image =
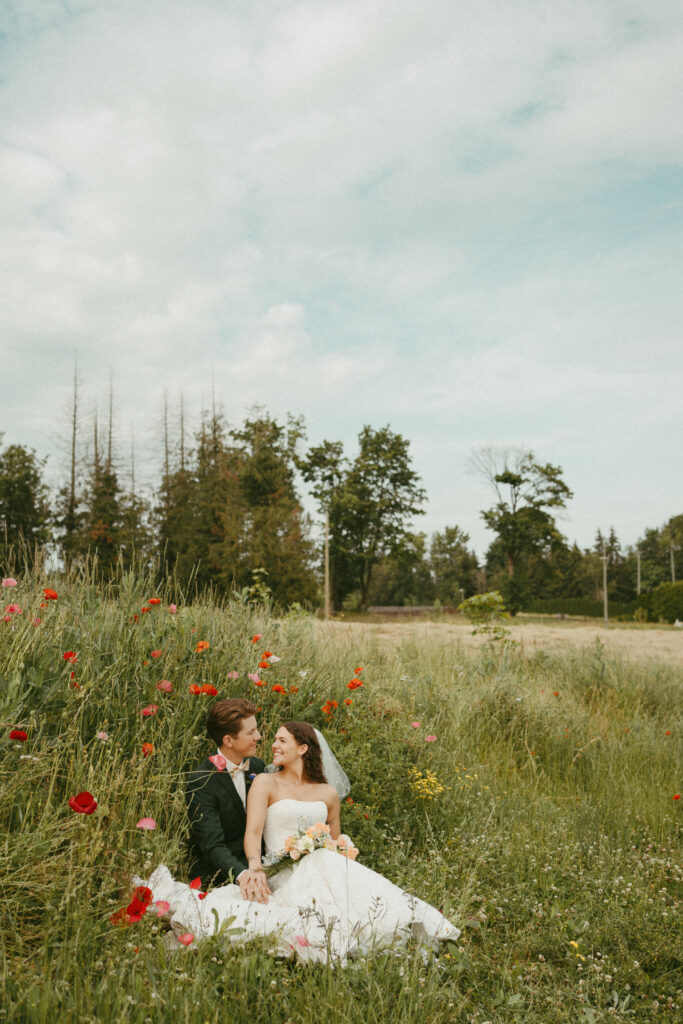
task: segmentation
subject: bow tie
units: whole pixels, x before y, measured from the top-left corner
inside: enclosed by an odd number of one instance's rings
[[[209,757],[209,759],[214,765],[218,771],[222,771],[226,769],[228,762],[226,758],[220,754],[216,754]],[[249,765],[248,760],[242,760],[239,765],[234,765],[228,769],[228,773],[232,776],[236,775],[239,772],[244,773],[248,771]]]

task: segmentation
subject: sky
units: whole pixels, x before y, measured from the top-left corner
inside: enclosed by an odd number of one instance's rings
[[[275,417],[304,416],[309,444],[340,439],[351,456],[362,426],[389,427],[406,437],[429,501],[414,527],[429,533],[458,523],[481,556],[491,540],[479,512],[494,503],[487,484],[467,469],[471,452],[484,446],[520,447],[561,468],[574,496],[557,525],[584,548],[612,525],[625,546],[683,509],[682,417],[683,223],[683,7],[678,0],[335,0],[3,0],[0,10],[0,427],[4,444],[26,444],[48,458],[48,479],[64,476],[74,358],[78,361],[84,445],[113,385],[115,451],[125,474],[132,434],[136,439],[136,479],[150,486],[159,478],[164,397],[175,422],[182,396],[190,429],[214,400],[234,426],[257,404]]]

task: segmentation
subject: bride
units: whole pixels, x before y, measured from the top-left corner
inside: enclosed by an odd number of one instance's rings
[[[168,901],[171,924],[176,936],[189,932],[195,939],[225,929],[233,942],[243,942],[257,936],[269,936],[272,953],[313,961],[341,960],[415,938],[423,944],[434,946],[440,941],[457,939],[460,933],[437,909],[394,885],[381,875],[331,848],[315,848],[267,881],[260,853],[264,842],[267,862],[285,854],[293,838],[326,823],[331,840],[341,840],[340,847],[351,845],[347,837],[340,837],[339,792],[326,781],[320,744],[314,728],[304,722],[287,722],[279,727],[272,746],[274,766],[280,771],[258,775],[253,781],[248,798],[244,848],[250,871],[262,877],[253,899],[243,899],[239,885],[224,885],[205,894],[174,880],[165,866],[158,867],[147,883],[155,901]]]

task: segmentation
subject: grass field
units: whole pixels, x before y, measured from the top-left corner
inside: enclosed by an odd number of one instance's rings
[[[681,876],[681,668],[670,660],[621,658],[598,637],[588,645],[556,648],[505,643],[469,649],[434,634],[399,633],[391,643],[367,630],[323,629],[305,614],[280,615],[234,602],[220,606],[207,601],[169,611],[170,591],[154,593],[146,579],[129,575],[108,592],[77,576],[69,579],[27,579],[2,594],[22,609],[0,623],[0,858],[2,963],[0,1021],[262,1024],[337,1022],[576,1022],[676,1020],[683,1005],[682,943],[678,922]],[[130,899],[130,878],[164,861],[177,875],[186,875],[183,775],[210,751],[202,723],[212,696],[189,687],[253,697],[260,706],[265,756],[279,720],[304,717],[324,731],[352,781],[351,802],[343,806],[342,826],[357,842],[363,862],[438,906],[462,929],[462,940],[425,959],[418,948],[361,960],[345,968],[298,965],[269,957],[265,945],[232,946],[222,937],[170,953],[164,940],[164,923],[150,913],[131,927],[115,927],[109,918]],[[84,789],[95,795],[98,807],[90,816],[70,810],[68,799]],[[257,666],[266,647],[283,659],[265,671]],[[364,685],[352,691],[346,685],[361,665]],[[157,821],[154,832],[135,828],[143,816]],[[55,587],[59,599],[44,601],[42,587]],[[320,709],[330,699],[338,703],[329,716]],[[247,674],[259,672],[265,685],[256,686]],[[10,740],[13,730],[26,732],[27,740]]]

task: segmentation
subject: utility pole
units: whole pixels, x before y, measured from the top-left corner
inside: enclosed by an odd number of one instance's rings
[[[604,625],[606,629],[609,628],[608,609],[607,576],[607,564],[609,557],[606,546],[603,544],[603,554],[600,556],[603,563],[603,597],[604,619]]]
[[[672,583],[676,583],[675,566],[675,552],[680,550],[680,545],[675,545],[672,540],[670,544],[671,573],[671,579]]]
[[[636,586],[637,596],[641,595],[641,555],[639,547],[636,547],[637,571],[637,588]]]
[[[330,571],[329,548],[329,512],[326,512],[325,519],[325,534],[324,557],[324,600],[325,608],[324,615],[326,622],[330,617]]]

